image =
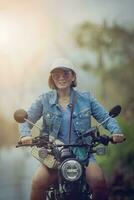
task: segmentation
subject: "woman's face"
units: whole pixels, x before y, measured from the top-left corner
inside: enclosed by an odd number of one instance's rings
[[[66,89],[70,88],[71,85],[75,78],[71,71],[69,70],[56,69],[53,73],[52,71],[52,78],[54,82],[57,89]]]

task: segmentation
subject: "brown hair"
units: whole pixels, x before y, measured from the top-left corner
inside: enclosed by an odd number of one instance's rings
[[[51,89],[57,89],[53,79],[52,76],[51,72],[48,80],[48,84]],[[70,70],[71,72],[74,77],[74,81],[72,81],[71,87],[76,87],[77,85],[76,75],[75,70],[74,72],[71,68]]]

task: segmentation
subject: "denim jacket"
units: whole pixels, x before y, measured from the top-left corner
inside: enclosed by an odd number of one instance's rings
[[[43,117],[43,132],[45,132],[57,138],[60,129],[62,117],[61,110],[57,101],[57,94],[56,90],[53,90],[49,92],[41,95],[40,95],[38,99],[34,102],[28,110],[28,119],[35,123],[42,117]],[[82,134],[88,130],[91,126],[91,116],[92,116],[100,123],[106,119],[109,115],[107,111],[99,103],[89,92],[83,92],[76,90],[72,89],[70,101],[72,101],[72,97],[74,92],[77,97],[72,117],[73,129],[76,132]],[[121,132],[121,130],[116,120],[112,118],[111,118],[103,124],[104,128],[108,130],[109,132],[113,133],[117,133]],[[26,136],[31,135],[31,130],[29,130],[33,127],[26,122],[22,124],[21,123],[19,129],[22,136]]]

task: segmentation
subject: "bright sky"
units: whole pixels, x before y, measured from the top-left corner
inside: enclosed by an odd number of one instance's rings
[[[72,59],[75,55],[69,36],[69,31],[73,29],[75,25],[88,20],[98,23],[101,23],[105,18],[109,23],[115,20],[125,24],[129,23],[133,24],[134,20],[134,16],[133,12],[134,2],[133,0],[115,0],[111,1],[103,0],[40,0],[11,0],[13,1],[5,0],[0,0],[0,90],[1,94],[0,109],[7,115],[12,113],[18,107],[25,106],[32,101],[32,99],[38,95],[42,91],[47,89],[47,82],[49,67],[56,57],[71,56]],[[79,59],[74,61],[78,64]],[[81,78],[86,75],[84,73]],[[76,52],[76,57],[79,57]]]

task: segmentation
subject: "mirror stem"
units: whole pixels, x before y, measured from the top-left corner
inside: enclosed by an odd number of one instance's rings
[[[40,130],[42,130],[40,129],[42,128],[37,125],[33,123],[29,120],[25,118],[24,119],[25,121],[34,126]]]
[[[98,125],[98,127],[102,126],[105,122],[111,118],[113,116],[110,116],[107,118]]]

